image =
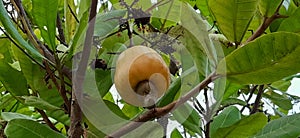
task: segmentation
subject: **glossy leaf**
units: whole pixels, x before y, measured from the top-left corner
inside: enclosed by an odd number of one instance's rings
[[[237,108],[233,106],[231,106],[229,107],[224,110],[217,116],[213,119],[213,121],[210,126],[210,135],[214,135],[216,133],[217,129],[222,128],[228,127],[235,123],[241,119],[241,114]]]
[[[7,137],[22,137],[41,138],[50,137],[61,138],[65,138],[67,137],[63,135],[57,132],[56,132],[45,125],[39,123],[31,120],[21,119],[16,119],[9,121],[9,122],[6,127],[4,133],[5,133]]]
[[[19,44],[23,47],[30,52],[35,59],[40,59],[44,58],[37,50],[26,41],[22,38],[21,33],[20,35],[18,31],[15,27],[10,19],[6,10],[2,2],[0,2],[0,20],[5,29],[10,36]]]
[[[283,20],[278,29],[278,31],[287,31],[291,32],[300,33],[300,6],[292,15],[287,18],[288,19]]]
[[[300,35],[293,33],[283,32],[278,33],[274,33],[263,36],[255,40],[236,50],[219,63],[217,70],[217,74],[226,75],[229,80],[236,83],[243,84],[265,84],[273,82],[281,79],[288,76],[298,73],[300,70],[300,59],[298,58],[298,54],[300,51]],[[222,72],[224,69],[226,66],[226,73]]]
[[[296,114],[288,116],[287,116],[274,120],[270,122],[259,132],[253,137],[256,138],[263,138],[267,137],[280,138],[287,138],[298,137],[300,134],[300,130],[299,132],[300,126],[299,128],[300,124],[299,118],[300,120],[300,114]]]
[[[249,137],[254,135],[264,127],[267,122],[267,120],[266,116],[262,113],[258,113],[251,115],[240,120],[232,125],[228,127],[218,129],[214,135],[212,135],[212,138],[216,138],[235,137]]]
[[[261,0],[259,3],[259,5],[260,13],[265,17],[271,17],[275,12],[282,0]]]
[[[56,20],[58,11],[58,0],[32,0],[32,13],[37,26],[38,26],[41,32],[43,38],[45,42],[49,45],[52,50],[55,50],[56,46],[55,40],[56,30]]]
[[[215,18],[216,21],[221,32],[226,36],[228,40],[239,43],[241,42],[246,31],[252,19],[254,14],[257,9],[257,6],[258,0],[226,0],[228,1],[220,0],[209,0],[209,2],[208,2],[211,12]]]

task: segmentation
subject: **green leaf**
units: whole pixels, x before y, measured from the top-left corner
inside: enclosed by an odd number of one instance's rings
[[[300,70],[300,58],[298,58],[298,54],[300,51],[300,36],[294,33],[284,32],[274,33],[265,35],[255,40],[236,50],[227,56],[220,62],[217,68],[217,73],[222,75],[226,75],[229,80],[236,83],[241,84],[267,84],[281,79],[288,76],[298,73]],[[226,73],[223,72],[225,66],[226,68]]]
[[[12,137],[19,138],[23,137],[32,138],[44,138],[48,137],[55,138],[66,138],[65,136],[57,132],[56,132],[45,125],[39,123],[31,120],[21,119],[16,119],[9,121],[4,131],[5,135],[8,137]]]
[[[248,104],[246,102],[237,98],[228,98],[224,100],[221,102],[221,105],[224,107],[231,105],[236,105],[237,104],[238,105],[245,106]]]
[[[106,94],[109,90],[113,84],[112,79],[111,70],[107,70],[97,69],[95,70],[96,80],[96,81],[99,92],[102,97],[106,95]]]
[[[120,107],[113,103],[109,101],[105,100],[103,100],[108,108],[114,113],[120,117],[125,119],[129,119],[122,111],[120,108]]]
[[[46,101],[45,101],[42,99],[38,97],[32,96],[23,96],[21,97],[25,100],[24,103],[25,105],[32,106],[42,110],[60,110],[60,108],[53,105],[52,105]]]
[[[197,132],[195,133],[201,134],[201,130],[200,128],[201,122],[201,118],[199,114],[188,104],[186,103],[176,109],[173,113],[174,116],[176,120],[180,123],[186,128],[192,131],[193,132]]]
[[[23,114],[10,112],[1,112],[1,116],[3,120],[8,121],[10,121],[14,119],[20,119],[35,120],[29,116]]]
[[[287,138],[298,137],[300,134],[300,130],[299,132],[300,126],[299,128],[300,124],[299,118],[300,120],[300,114],[296,114],[288,116],[287,116],[274,120],[270,122],[260,131],[253,137],[258,138],[264,138],[268,137],[277,138]]]
[[[39,90],[41,87],[45,87],[46,83],[45,85],[44,79],[45,75],[45,70],[42,70],[39,65],[36,64],[31,61],[21,50],[16,47],[12,46],[11,48],[14,54],[15,58],[19,61],[21,69],[21,71],[26,79],[31,89],[35,91]]]
[[[293,106],[290,99],[286,96],[285,95],[281,95],[273,91],[267,91],[269,92],[263,93],[263,95],[264,97],[270,99],[272,102],[273,103],[275,104],[281,108],[288,111],[288,110],[292,109],[292,105]]]
[[[234,124],[228,127],[223,128],[219,128],[213,136],[212,134],[212,138],[231,138],[244,137],[248,137],[252,136],[262,129],[265,125],[267,122],[267,117],[262,113],[258,113],[251,115],[244,118],[240,120]]]
[[[3,2],[0,2],[0,20],[5,29],[10,36],[19,44],[27,50],[29,51],[29,52],[34,58],[39,60],[39,61],[43,58],[44,58],[37,50],[22,38],[21,33],[20,35],[18,31],[15,27],[14,24],[10,19],[6,10],[4,7]]]
[[[160,100],[157,105],[159,106],[157,107],[162,107],[170,103],[175,100],[175,96],[177,95],[180,90],[181,86],[181,77],[177,77],[179,78],[175,79],[169,87],[168,91],[166,93]]]
[[[65,125],[69,126],[70,124],[70,118],[68,114],[67,114],[62,110],[49,110],[45,113],[50,117],[53,118],[59,122],[60,122]]]
[[[278,29],[278,31],[286,31],[291,32],[300,33],[300,6],[293,14],[286,19],[283,20]]]
[[[73,0],[64,0],[64,9],[65,25],[65,34],[66,42],[69,43],[73,37],[75,33],[76,29],[77,22],[76,21],[71,11],[71,10],[74,11],[76,9],[75,4]],[[81,2],[79,3],[84,3],[82,2]],[[70,8],[67,7],[69,6]]]
[[[22,72],[18,71],[10,66],[9,64],[0,59],[0,80],[8,92],[9,91],[12,95],[16,96],[20,96],[27,95],[29,94],[27,87],[27,83],[26,80],[23,75]]]
[[[141,108],[131,105],[130,105],[126,103],[125,103],[122,109],[122,111],[127,117],[132,118],[133,118],[143,111]]]
[[[55,50],[56,46],[55,40],[56,30],[56,21],[58,10],[58,0],[32,0],[32,13],[37,26],[38,26],[41,32],[43,38],[45,42],[49,45],[52,50]]]
[[[155,20],[157,20],[163,25],[163,23],[165,23],[163,27],[166,28],[171,26],[176,25],[176,23],[180,21],[181,12],[182,8],[182,2],[177,0],[172,0],[165,4],[161,5],[157,8],[159,10],[154,10],[154,11],[151,17]],[[160,28],[163,26],[161,26],[156,26]]]
[[[193,57],[197,66],[197,68],[202,75],[203,72],[203,76],[210,74],[210,71],[212,67],[216,64],[217,60],[217,53],[218,47],[214,47],[212,42],[209,37],[208,30],[208,26],[209,26],[208,22],[202,19],[201,15],[197,14],[193,8],[186,4],[183,4],[182,10],[181,21],[182,26],[184,29],[182,42],[184,42],[184,45],[188,50]]]
[[[0,101],[0,109],[1,111],[5,111],[9,110],[10,106],[16,103],[17,102],[15,98],[10,94],[8,93],[9,94],[2,95],[0,99],[1,103]]]
[[[183,138],[183,136],[181,134],[178,130],[179,129],[174,129],[171,134],[171,138]]]
[[[196,0],[196,4],[197,8],[200,10],[201,15],[202,15],[207,19],[205,20],[209,20],[207,21],[212,24],[213,22],[209,9],[208,4],[208,0]]]
[[[235,94],[237,94],[238,90],[243,87],[242,85],[235,83],[229,82],[231,81],[226,81],[225,91],[223,96],[223,100],[227,99]]]
[[[208,2],[211,12],[215,18],[217,22],[218,26],[220,30],[227,38],[229,40],[233,42],[239,43],[241,42],[246,31],[252,19],[254,14],[257,9],[257,6],[258,0],[225,0],[227,1],[221,0],[209,0],[209,2]]]
[[[230,106],[224,110],[217,116],[213,119],[213,121],[210,126],[210,136],[215,135],[218,129],[228,127],[232,125],[241,119],[241,114],[237,108],[233,106]]]
[[[275,12],[278,7],[281,3],[282,0],[260,0],[259,5],[260,13],[265,17],[271,17]]]
[[[281,91],[284,92],[286,92],[291,85],[291,81],[289,80],[281,80],[274,82],[270,85],[271,87]]]
[[[125,15],[126,11],[124,10],[114,10],[107,13],[102,14],[98,14],[96,17],[96,20],[94,32],[94,36],[98,36],[103,37],[107,35],[109,33],[119,25],[119,18],[121,18]]]

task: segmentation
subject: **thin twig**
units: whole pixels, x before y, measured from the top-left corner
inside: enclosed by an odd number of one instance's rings
[[[70,118],[71,122],[70,125],[69,134],[70,138],[80,138],[83,134],[83,129],[81,124],[82,120],[82,112],[79,105],[79,101],[81,102],[83,88],[83,84],[85,76],[87,66],[90,55],[92,44],[93,34],[94,30],[96,13],[97,5],[97,0],[92,0],[91,3],[90,13],[89,18],[89,22],[87,30],[82,53],[82,57],[79,63],[78,68],[75,72],[73,80],[74,80],[72,96],[71,113]]]
[[[265,31],[270,25],[273,21],[279,18],[286,18],[289,16],[280,15],[279,12],[280,7],[281,7],[284,0],[282,0],[278,7],[277,8],[274,14],[270,17],[264,17],[263,23],[262,23],[252,36],[247,39],[246,43],[247,43],[253,40],[262,35]]]
[[[216,79],[220,77],[221,76],[214,74],[216,73],[213,73],[210,75],[204,80],[196,86],[185,95],[180,98],[177,100],[163,107],[154,108],[149,110],[132,121],[121,128],[115,132],[111,134],[106,136],[106,138],[109,138],[120,137],[129,132],[135,129],[143,124],[143,122],[144,122],[163,116],[179,107],[179,106],[183,104],[198,93],[210,83]]]
[[[263,92],[264,86],[265,85],[260,85],[259,88],[258,93],[256,97],[256,99],[254,103],[253,107],[250,113],[251,114],[253,114],[257,112],[257,110],[259,107]]]
[[[43,119],[48,126],[55,131],[60,132],[55,126],[49,119],[45,112],[42,110],[36,108],[36,109],[41,115]]]
[[[243,106],[240,112],[242,113],[247,106],[249,106],[249,102],[251,99],[253,95],[253,94],[257,88],[258,86],[259,85],[255,85],[255,86],[251,88],[249,93],[251,94],[249,95],[247,100],[246,101],[247,105]]]
[[[50,68],[48,62],[44,62],[45,68],[46,68],[46,72],[48,73],[50,78],[56,87],[59,92],[61,96],[64,101],[64,105],[65,104],[67,108],[66,111],[69,112],[70,110],[70,100],[69,102],[67,95],[66,97],[66,93],[62,93],[61,90],[62,89],[60,85],[58,83],[54,74],[54,73]],[[62,83],[64,80],[61,80]]]
[[[79,21],[76,15],[68,3],[68,8],[73,16],[77,23],[79,23]]]

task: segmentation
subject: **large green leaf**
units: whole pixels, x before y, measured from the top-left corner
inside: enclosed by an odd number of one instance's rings
[[[233,106],[231,106],[222,111],[222,113],[221,113],[213,119],[213,121],[210,126],[210,135],[215,135],[215,134],[217,130],[217,129],[222,128],[228,127],[235,123],[241,119],[241,114],[237,108]]]
[[[283,20],[278,29],[278,31],[287,31],[291,32],[300,33],[300,6],[292,15],[287,18],[288,19]]]
[[[230,80],[237,83],[242,84],[265,84],[273,82],[281,79],[288,76],[298,73],[300,70],[300,59],[298,55],[300,51],[300,35],[294,33],[284,32],[274,33],[265,35],[249,43],[230,54],[224,59],[220,62],[217,69],[217,73],[226,76]],[[226,73],[222,72],[224,69],[226,66]]]
[[[31,120],[21,119],[15,119],[10,121],[9,122],[5,129],[5,133],[7,137],[12,137],[19,138],[23,137],[32,138],[44,138],[48,137],[55,138],[66,138],[65,136],[55,131],[44,125],[37,122]]]
[[[43,38],[45,42],[49,45],[52,50],[55,50],[56,46],[55,40],[56,30],[56,21],[58,10],[58,0],[32,0],[32,13],[37,26],[38,26],[41,32]]]
[[[39,59],[44,58],[38,51],[27,42],[23,39],[21,35],[15,27],[13,23],[10,19],[6,10],[4,7],[3,2],[0,2],[0,20],[5,29],[10,36],[19,44],[23,47],[30,52],[35,59]]]
[[[282,0],[260,0],[259,4],[259,8],[261,13],[264,17],[269,17],[273,15],[278,7]]]
[[[214,135],[212,135],[212,138],[232,138],[249,137],[254,135],[264,127],[267,122],[267,117],[262,113],[258,113],[251,115],[242,119],[234,124],[228,127],[218,129]]]
[[[209,0],[208,4],[212,14],[213,14],[217,22],[218,26],[220,30],[227,38],[229,41],[240,43],[251,21],[254,14],[257,9],[257,6],[258,0]]]
[[[45,85],[44,79],[45,75],[45,71],[41,69],[42,68],[38,65],[32,62],[32,60],[27,57],[21,50],[16,47],[12,46],[11,48],[14,54],[14,56],[19,62],[21,69],[21,70],[29,85],[31,89],[35,91],[39,90],[40,87],[45,87],[46,83]]]
[[[199,14],[197,14],[193,8],[186,4],[183,4],[182,8],[181,21],[182,27],[184,28],[183,37],[183,41],[185,46],[189,51],[193,57],[197,66],[197,68],[201,73],[203,69],[204,74],[204,76],[208,75],[212,67],[216,64],[217,60],[217,51],[219,47],[214,47],[212,42],[209,37],[208,28],[209,25],[207,21],[203,20]]]
[[[274,120],[270,122],[259,132],[253,137],[258,138],[264,138],[268,137],[277,138],[286,138],[299,137],[300,135],[300,123],[299,118],[300,120],[300,114],[295,114],[293,115],[287,116]]]
[[[12,95],[16,96],[20,96],[27,95],[29,94],[27,87],[27,83],[26,80],[21,72],[13,68],[7,63],[0,59],[0,80],[8,92],[9,91]]]

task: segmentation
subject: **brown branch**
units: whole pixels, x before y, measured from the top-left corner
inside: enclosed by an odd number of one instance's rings
[[[60,132],[49,119],[45,112],[42,110],[35,108],[41,115],[43,119],[48,126],[55,131]]]
[[[58,31],[59,37],[58,37],[60,42],[66,46],[68,46],[66,43],[64,32],[62,25],[62,22],[60,18],[59,13],[57,13],[57,16],[56,25],[58,29]]]
[[[252,109],[250,113],[251,114],[253,114],[257,112],[257,110],[259,107],[263,92],[264,86],[265,85],[260,85],[259,88],[257,96]]]
[[[251,87],[249,94],[250,92],[250,94],[246,101],[247,105],[243,106],[240,112],[242,113],[247,106],[249,106],[249,102],[251,99],[253,95],[253,94],[257,88],[258,86],[259,85],[255,85],[252,89]]]
[[[210,83],[221,76],[218,75],[214,73],[210,74],[208,77],[196,86],[185,95],[183,96],[179,99],[163,107],[154,108],[149,110],[121,128],[115,132],[106,136],[106,138],[109,138],[120,137],[129,132],[144,124],[142,123],[165,115],[170,112],[174,110],[178,107],[183,104],[198,93]]]
[[[270,25],[273,21],[279,18],[287,18],[287,16],[281,15],[279,13],[280,8],[284,0],[282,0],[278,7],[277,8],[274,14],[270,17],[264,17],[263,23],[262,23],[252,36],[247,39],[246,43],[247,43],[254,40],[255,39],[263,34],[265,31]]]
[[[70,110],[70,101],[68,99],[68,97],[67,97],[65,92],[62,92],[62,88],[58,83],[54,74],[54,73],[50,68],[48,62],[45,61],[44,64],[46,69],[45,69],[49,76],[52,81],[56,87],[59,92],[61,96],[64,101],[64,103],[66,106],[67,107],[66,112],[69,112]],[[61,83],[65,82],[63,81],[65,80],[61,80]]]
[[[73,80],[74,80],[72,96],[71,112],[70,119],[71,120],[69,132],[68,133],[70,138],[80,138],[83,134],[83,129],[81,124],[82,120],[82,112],[80,108],[78,100],[80,102],[82,98],[83,84],[85,76],[86,68],[87,68],[88,60],[90,56],[92,42],[94,29],[97,5],[97,0],[92,0],[91,5],[89,18],[89,22],[87,30],[82,53],[82,57],[79,63],[78,68],[75,72]]]

